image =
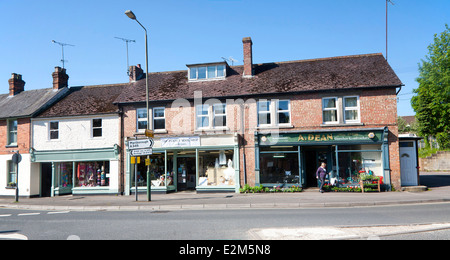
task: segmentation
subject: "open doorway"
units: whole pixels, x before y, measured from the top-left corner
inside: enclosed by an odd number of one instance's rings
[[[327,172],[330,172],[332,169],[334,164],[333,151],[333,147],[329,146],[309,146],[307,147],[302,147],[302,154],[303,158],[302,162],[303,166],[305,182],[305,187],[318,187],[318,182],[316,178],[316,171],[320,166],[323,161],[327,164]]]
[[[51,197],[52,179],[52,164],[50,163],[41,163],[41,197]]]

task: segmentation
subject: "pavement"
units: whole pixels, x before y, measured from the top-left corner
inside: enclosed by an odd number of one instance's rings
[[[181,192],[169,194],[152,194],[152,201],[148,202],[145,194],[140,194],[136,202],[134,196],[62,196],[50,198],[20,198],[17,204],[13,198],[0,198],[0,208],[32,210],[57,211],[161,211],[188,210],[214,210],[237,209],[265,209],[290,208],[294,209],[307,208],[342,207],[363,207],[397,205],[406,205],[428,203],[450,203],[450,172],[434,172],[432,173],[421,173],[421,184],[429,187],[428,191],[418,192],[405,191],[373,193],[338,193],[334,192],[320,193],[316,190],[309,190],[299,193],[271,193],[249,194],[223,193],[211,193]]]

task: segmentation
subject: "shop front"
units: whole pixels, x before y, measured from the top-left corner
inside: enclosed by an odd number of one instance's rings
[[[341,131],[287,132],[271,134],[256,133],[256,184],[270,187],[277,186],[286,186],[317,187],[316,171],[323,161],[327,164],[328,182],[331,186],[342,187],[356,186],[362,178],[377,177],[388,186],[390,186],[389,152],[387,138],[388,128],[378,128],[376,129],[356,129]]]
[[[40,163],[41,181],[41,196],[55,196],[71,194],[76,195],[119,194],[119,147],[117,146],[109,148],[75,150],[53,151],[41,151],[31,150],[31,162]]]
[[[239,156],[237,140],[234,135],[205,135],[203,136],[169,137],[154,138],[153,155],[133,158],[127,149],[127,169],[126,173],[127,179],[125,194],[129,195],[135,192],[137,187],[137,192],[147,192],[147,185],[149,180],[152,193],[164,193],[184,191],[209,192],[239,192]]]

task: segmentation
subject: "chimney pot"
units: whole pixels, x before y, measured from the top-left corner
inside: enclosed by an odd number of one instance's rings
[[[254,76],[253,71],[253,66],[252,49],[252,45],[253,45],[251,37],[246,37],[241,41],[243,42],[244,56],[244,66],[243,77],[248,77],[250,78]]]
[[[12,73],[12,75],[10,79],[8,80],[9,86],[9,96],[14,96],[24,91],[25,82],[22,79],[22,75],[20,74]]]
[[[55,68],[55,72],[52,73],[53,81],[53,88],[54,90],[58,90],[65,87],[68,87],[68,81],[69,77],[66,73],[66,69],[65,69],[58,66],[56,67]]]
[[[130,66],[129,71],[129,78],[130,82],[136,82],[136,81],[141,79],[144,78],[144,72],[141,67],[141,64],[137,64],[137,66]]]

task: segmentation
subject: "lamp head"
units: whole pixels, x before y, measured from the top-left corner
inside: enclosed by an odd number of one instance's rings
[[[131,19],[136,20],[136,16],[135,15],[131,10],[128,10],[124,13]]]

